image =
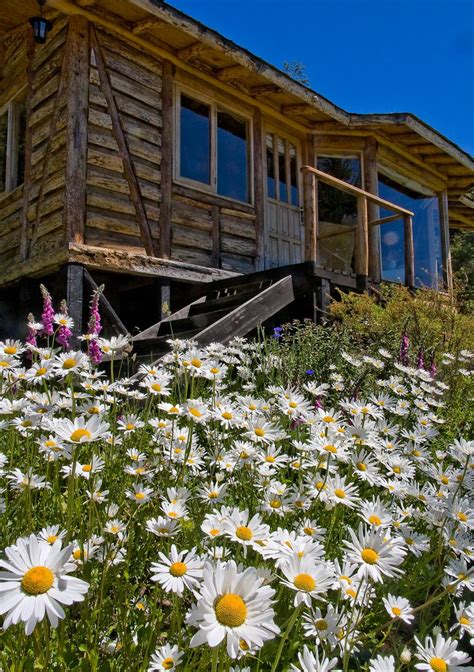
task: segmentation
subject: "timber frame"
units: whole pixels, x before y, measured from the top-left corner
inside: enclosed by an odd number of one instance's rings
[[[77,268],[111,278],[135,277],[129,286],[150,282],[158,293],[156,309],[171,298],[175,308],[185,304],[185,285],[219,281],[268,268],[266,157],[266,135],[273,132],[298,144],[300,206],[304,224],[303,261],[318,265],[318,245],[335,234],[320,234],[318,215],[318,183],[326,184],[357,198],[357,223],[354,227],[354,264],[351,283],[360,291],[380,281],[380,226],[401,217],[404,223],[405,285],[415,286],[412,212],[378,197],[378,171],[382,168],[438,195],[444,283],[450,290],[449,228],[474,228],[474,203],[468,195],[474,186],[474,159],[465,152],[412,114],[351,114],[210,29],[163,2],[147,0],[46,0],[46,16],[54,23],[45,45],[34,45],[28,19],[36,12],[36,0],[5,0],[1,8],[6,18],[0,29],[0,112],[26,90],[27,121],[23,185],[9,184],[0,198],[0,309],[10,290],[31,278],[43,278],[70,267],[66,275],[67,295],[88,276]],[[251,199],[245,204],[180,179],[176,174],[177,96],[179,89],[209,99],[248,120],[249,170]],[[317,155],[360,156],[363,182],[359,189],[317,169]],[[341,277],[340,271],[321,269],[322,276]],[[394,214],[380,218],[380,206]],[[288,140],[286,158],[288,190]]]

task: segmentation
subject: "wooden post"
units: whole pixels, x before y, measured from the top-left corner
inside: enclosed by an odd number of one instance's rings
[[[213,267],[217,268],[221,268],[220,239],[220,209],[218,205],[213,205],[211,210],[212,222],[212,261]]]
[[[67,241],[80,244],[84,242],[84,236],[86,209],[87,143],[89,73],[90,57],[89,28],[88,20],[82,16],[70,16],[69,21],[69,30],[66,44],[65,65],[67,110],[66,143],[65,193],[64,208],[64,218]]]
[[[363,156],[364,189],[373,194],[378,195],[377,145],[377,141],[370,135],[366,140]],[[369,236],[369,274],[371,278],[375,283],[379,283],[381,279],[380,238],[380,228],[378,227],[370,227]],[[369,202],[367,208],[369,222],[379,219],[379,208],[376,204]]]
[[[79,347],[79,341],[78,336],[82,334],[84,329],[83,318],[83,310],[84,276],[82,264],[68,264],[66,270],[66,299],[70,316],[74,319],[73,337],[71,343],[73,347]]]
[[[438,193],[441,241],[443,265],[443,275],[444,285],[450,295],[452,295],[453,287],[452,266],[451,259],[449,233],[449,222],[448,199],[447,190]]]
[[[414,252],[413,229],[413,221],[411,215],[404,215],[403,219],[404,221],[404,244],[405,266],[405,285],[410,288],[415,288],[415,275]]]
[[[35,44],[32,29],[29,27],[27,39],[27,56],[28,60],[27,71],[26,127],[25,150],[24,166],[25,165],[22,209],[21,218],[20,245],[20,259],[23,260],[27,259],[29,248],[29,226],[28,217],[29,197],[31,186],[31,175],[32,139],[33,133],[30,125],[31,103],[33,92],[33,86],[34,74],[33,70],[35,50]]]
[[[162,132],[161,149],[162,153],[161,164],[161,197],[159,221],[160,225],[160,235],[159,254],[162,259],[169,259],[171,255],[171,229],[173,162],[173,129],[174,125],[173,92],[174,67],[171,62],[164,60],[162,68],[162,90],[161,94],[162,112]]]
[[[305,261],[310,261],[316,264],[317,262],[318,209],[318,205],[317,182],[314,175],[310,171],[305,171],[303,177],[303,196],[304,218],[305,240]],[[309,134],[306,143],[306,153],[307,165],[314,167],[315,161],[314,137]]]
[[[369,265],[369,247],[368,224],[368,213],[367,200],[365,196],[359,196],[357,199],[357,225],[355,233],[355,269],[356,276],[360,278],[358,284],[361,288],[366,285],[367,281]]]
[[[256,271],[264,269],[265,262],[264,243],[265,209],[264,192],[264,150],[265,152],[263,125],[261,110],[256,107],[254,111],[253,128],[253,157],[254,173],[253,177],[254,181],[254,205],[256,218],[255,223],[256,246],[255,269]]]

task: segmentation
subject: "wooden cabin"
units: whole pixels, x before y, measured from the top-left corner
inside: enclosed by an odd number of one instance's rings
[[[52,24],[44,44],[36,43],[29,20],[40,12],[36,0],[2,0],[0,28],[0,325],[3,336],[14,333],[36,299],[38,282],[45,281],[59,299],[66,294],[79,331],[83,326],[84,285],[106,284],[106,312],[127,331],[143,330],[158,319],[165,300],[195,335],[197,325],[188,321],[203,309],[189,304],[215,300],[221,314],[238,291],[264,317],[281,304],[300,295],[312,310],[324,310],[324,300],[335,288],[363,290],[383,280],[450,291],[449,228],[474,228],[474,202],[465,195],[474,185],[474,158],[412,114],[351,114],[209,28],[159,0],[47,0],[43,13]],[[273,285],[280,286],[263,300],[254,298]]]

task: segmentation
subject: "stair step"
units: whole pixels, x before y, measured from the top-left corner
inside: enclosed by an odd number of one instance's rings
[[[230,312],[233,308],[231,305],[220,310],[217,310],[198,313],[189,317],[162,322],[159,329],[158,336],[169,335],[194,329],[201,330],[205,328]],[[205,307],[206,303],[197,304]]]
[[[134,342],[134,350],[140,353],[153,351],[154,352],[158,351],[165,352],[169,351],[170,347],[167,341],[171,339],[191,339],[202,330],[200,328],[196,328],[185,331],[176,332],[172,334],[166,334],[159,336],[144,339]]]
[[[227,287],[210,291],[207,295],[207,299],[212,300],[210,299],[220,298],[224,296],[228,296],[237,295],[251,291],[260,292],[269,287],[273,283],[272,279],[267,278],[259,281],[243,283],[239,285],[235,285],[227,288]]]
[[[222,295],[217,298],[207,299],[203,303],[193,304],[190,308],[189,315],[191,316],[203,313],[207,313],[213,311],[217,312],[226,307],[234,307],[242,304],[259,293],[258,288],[244,292],[236,293],[237,294]]]

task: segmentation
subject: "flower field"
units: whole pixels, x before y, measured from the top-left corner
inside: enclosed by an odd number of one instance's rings
[[[140,364],[139,375],[130,376],[125,338],[102,339],[96,300],[82,350],[70,347],[72,324],[65,306],[56,314],[46,291],[42,321],[30,317],[27,343],[11,340],[0,342],[0,615],[0,670],[96,670],[132,672],[154,670],[259,672],[353,670],[384,672],[419,669],[436,671],[471,670],[469,652],[474,642],[473,508],[474,449],[469,422],[455,436],[449,420],[449,393],[452,377],[472,381],[474,355],[467,351],[440,354],[436,364],[411,355],[407,336],[393,352],[380,348],[372,352],[334,347],[334,358],[296,378],[283,355],[281,329],[271,338],[198,348],[193,342],[172,341],[172,351],[156,365]]]

